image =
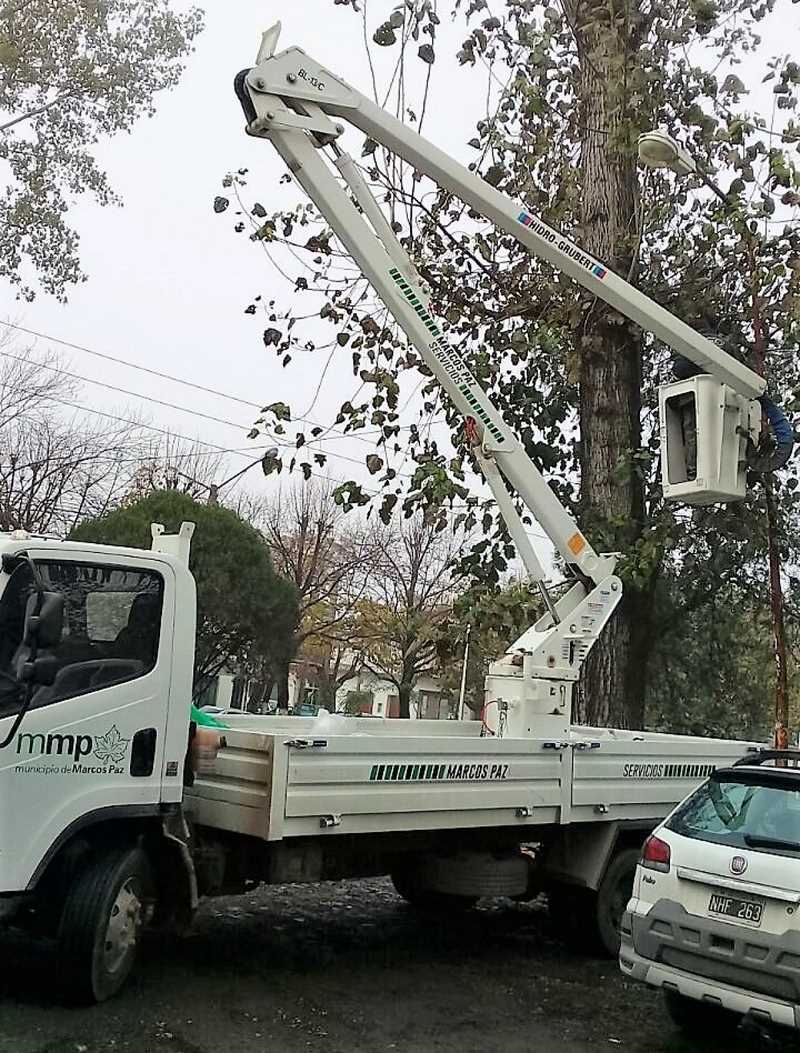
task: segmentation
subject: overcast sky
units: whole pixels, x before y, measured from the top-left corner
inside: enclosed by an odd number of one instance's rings
[[[70,218],[81,234],[81,260],[90,280],[70,291],[66,306],[41,293],[31,305],[14,300],[14,292],[5,287],[2,316],[30,329],[139,363],[254,402],[287,401],[297,413],[310,405],[321,366],[282,369],[273,351],[265,351],[260,337],[267,319],[243,314],[249,299],[258,293],[287,302],[289,289],[254,244],[233,232],[233,215],[215,216],[211,205],[227,170],[249,167],[249,192],[269,209],[303,199],[297,187],[277,185],[284,168],[269,143],[245,136],[241,109],[232,89],[233,74],[254,62],[262,30],[280,13],[283,23],[281,47],[296,44],[366,91],[369,75],[363,52],[360,15],[329,0],[303,0],[292,5],[239,0],[234,4],[208,0],[205,29],[178,88],[157,98],[157,115],[136,125],[132,133],[101,143],[97,152],[125,206],[100,209],[87,199],[75,205]],[[234,428],[90,386],[83,401],[92,407],[117,412],[134,407],[157,426],[223,446],[245,448],[254,413],[246,407],[61,348],[74,372],[238,423]],[[350,369],[350,352],[345,349],[329,371],[312,415],[326,425],[356,385]],[[446,145],[465,156],[464,141],[475,133],[464,123],[471,106],[434,112],[429,129]],[[330,456],[330,473],[341,478],[368,478],[366,471],[346,459]],[[326,448],[361,460],[368,451],[363,442],[332,440]],[[478,106],[482,87],[477,78],[461,70],[462,89],[473,92]],[[462,31],[444,32],[442,50],[455,52]],[[439,97],[446,69],[446,63],[434,67],[434,91]],[[376,23],[396,5],[372,2]],[[357,157],[364,137],[353,132],[349,147]],[[254,489],[267,485],[255,470],[247,479]],[[231,470],[247,460],[232,458]]]
[[[282,370],[273,352],[265,352],[260,337],[265,321],[242,313],[251,295],[287,297],[287,288],[251,241],[233,233],[231,215],[215,216],[211,206],[226,170],[249,167],[251,188],[268,210],[300,197],[295,187],[278,187],[282,166],[269,144],[244,135],[242,113],[232,90],[233,74],[254,62],[261,32],[279,15],[283,21],[282,47],[295,43],[367,93],[370,82],[362,45],[360,15],[329,0],[297,0],[291,5],[252,0],[207,0],[205,28],[178,88],[157,98],[157,116],[139,123],[131,133],[100,144],[98,154],[125,203],[123,208],[99,208],[87,200],[78,203],[70,215],[81,236],[81,258],[90,280],[71,291],[65,306],[42,294],[31,304],[15,301],[13,289],[0,287],[0,316],[43,333],[135,362],[253,402],[287,401],[299,413],[312,401],[320,370],[315,366]],[[195,419],[190,415],[87,385],[82,402],[96,409],[145,413],[153,425],[222,446],[246,448],[252,416],[248,407],[97,360],[79,351],[64,351],[69,367],[80,374],[231,421],[238,427]],[[458,67],[452,57],[464,36],[463,22],[452,26],[444,19],[433,72],[434,100],[425,133],[465,161],[472,157],[466,142],[474,133],[473,122],[481,116],[486,79],[478,72]],[[312,415],[325,424],[354,389],[348,349],[329,371]],[[767,50],[798,50],[800,26],[768,30]],[[369,478],[354,463],[331,457],[330,474],[335,477]],[[328,451],[362,459],[365,445],[342,440],[327,443]],[[396,3],[370,0],[370,26],[373,30]],[[255,470],[247,479],[254,492],[268,485]],[[356,132],[348,141],[357,157],[362,138]],[[246,463],[246,455],[230,460],[231,471]],[[748,82],[747,66],[736,71]],[[38,348],[57,346],[40,339]]]

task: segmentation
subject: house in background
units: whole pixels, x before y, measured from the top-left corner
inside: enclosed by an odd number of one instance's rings
[[[362,667],[358,673],[343,682],[336,694],[336,711],[353,713],[352,703],[356,704],[357,714],[382,717],[399,717],[399,698],[397,686],[367,667]],[[204,694],[199,704],[227,709],[257,712],[263,705],[263,698],[259,696],[264,687],[260,682],[225,671],[220,673]],[[410,715],[412,719],[449,719],[454,713],[454,702],[449,693],[444,693],[438,678],[425,676],[418,681],[411,698]],[[314,661],[303,659],[291,664],[289,676],[289,713],[315,711],[318,704],[318,670]],[[274,710],[277,700],[277,689],[274,686],[267,710]]]
[[[396,685],[365,666],[356,675],[344,682],[337,692],[337,711],[349,710],[348,699],[351,704],[355,698],[359,714],[383,717],[399,717],[399,697]],[[418,719],[448,719],[451,715],[451,698],[443,692],[437,677],[425,676],[418,681],[412,696],[410,706],[410,717]]]
[[[263,700],[260,696],[263,688],[261,682],[223,670],[215,679],[201,697],[199,705],[254,712],[258,712],[263,705]],[[297,667],[290,668],[289,677],[289,707],[291,712],[305,702],[314,703],[316,689],[309,681],[307,663],[299,663]],[[273,687],[272,695],[267,708],[273,709],[277,701],[277,687]]]

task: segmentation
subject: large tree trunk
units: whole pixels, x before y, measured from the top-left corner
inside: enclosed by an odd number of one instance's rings
[[[336,702],[337,688],[335,680],[323,670],[317,680],[317,690],[318,688],[317,701],[319,706],[327,709],[331,712],[336,712]]]
[[[602,550],[631,554],[642,532],[645,512],[643,489],[631,455],[641,447],[641,335],[634,325],[600,300],[588,302],[576,337],[580,372],[580,444],[582,525]],[[581,4],[575,32],[580,56],[580,117],[583,139],[581,162],[581,239],[586,248],[624,278],[633,278],[636,270],[639,197],[637,173],[624,83],[626,64],[629,70],[638,45],[620,17],[612,29],[609,14],[634,13],[636,0],[590,0]],[[626,581],[626,594],[618,611],[591,652],[585,668],[575,717],[584,723],[627,727],[641,725],[643,718],[643,683],[649,648],[648,626],[652,609],[652,587],[636,593]]]
[[[275,681],[273,676],[270,676],[265,682],[262,697],[262,711],[267,711],[269,708],[273,689],[275,685]]]
[[[280,667],[276,670],[277,696],[277,711],[284,713],[288,711],[289,703],[289,674],[290,670],[289,663],[281,663]]]
[[[398,688],[399,702],[399,717],[405,719],[410,719],[410,703],[413,686],[411,682],[404,681],[400,683]]]

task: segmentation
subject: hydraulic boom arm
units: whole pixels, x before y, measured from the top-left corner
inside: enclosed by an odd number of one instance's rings
[[[280,24],[265,33],[255,67],[237,75],[236,91],[245,112],[248,134],[268,139],[372,285],[464,418],[468,437],[532,581],[538,582],[549,612],[509,649],[524,656],[524,670],[495,670],[501,678],[528,681],[528,692],[505,687],[506,704],[513,710],[515,693],[527,732],[530,711],[569,714],[571,689],[586,655],[621,598],[621,583],[614,573],[616,555],[596,553],[503,420],[430,313],[428,297],[413,264],[393,232],[355,162],[337,145],[346,121],[401,158],[523,243],[532,253],[550,262],[695,364],[746,398],[754,399],[764,391],[763,380],[556,231],[369,100],[296,47],[275,54]],[[511,486],[547,534],[576,579],[571,589],[554,605],[544,585],[544,574],[503,480]],[[330,148],[332,162],[351,194],[332,171],[324,150]]]

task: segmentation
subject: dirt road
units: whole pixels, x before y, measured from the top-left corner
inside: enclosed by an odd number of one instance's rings
[[[134,981],[120,997],[98,1008],[71,1010],[52,1003],[54,965],[47,955],[13,943],[0,941],[0,1053],[324,1053],[584,1053],[601,1050],[647,1053],[702,1053],[712,1046],[686,1043],[677,1036],[654,993],[625,983],[613,963],[579,956],[562,946],[545,912],[536,905],[516,906],[498,901],[457,919],[425,921],[406,908],[384,880],[308,887],[284,886],[205,905],[192,935],[180,942],[150,947]],[[757,1046],[743,1042],[743,1051]]]

